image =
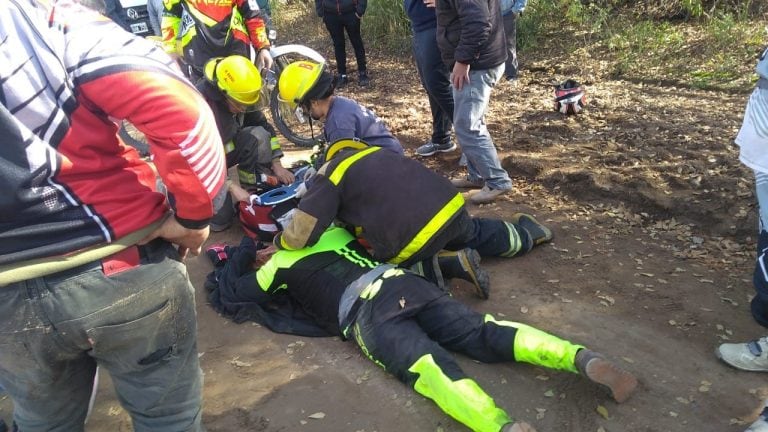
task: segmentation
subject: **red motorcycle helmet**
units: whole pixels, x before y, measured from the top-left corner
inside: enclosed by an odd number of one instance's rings
[[[586,103],[586,90],[576,81],[572,79],[569,79],[564,82],[555,86],[554,107],[555,110],[567,115],[577,114],[582,111]]]

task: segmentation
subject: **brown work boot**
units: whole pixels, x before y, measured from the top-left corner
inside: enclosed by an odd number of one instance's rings
[[[608,388],[616,402],[621,403],[628,399],[638,384],[637,379],[630,373],[620,368],[605,358],[600,354],[587,349],[582,349],[577,352],[575,362],[576,366],[581,374],[596,383]]]
[[[508,423],[503,426],[500,432],[536,432],[536,430],[529,424],[525,422],[520,421],[512,423]]]

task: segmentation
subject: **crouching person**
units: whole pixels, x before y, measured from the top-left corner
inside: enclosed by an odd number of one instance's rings
[[[214,261],[215,269],[208,278],[209,302],[220,312],[238,321],[254,320],[274,331],[308,336],[339,335],[346,339],[354,339],[366,356],[418,392],[433,401],[447,414],[475,431],[534,431],[528,424],[514,419],[496,405],[492,398],[458,366],[449,351],[455,351],[486,363],[516,361],[581,374],[590,380],[607,388],[617,402],[624,402],[636,388],[636,379],[597,353],[524,324],[497,320],[490,316],[475,312],[423,278],[393,265],[377,263],[345,229],[333,227],[325,231],[314,246],[294,251],[276,250],[246,238],[240,246],[208,250],[208,256]]]

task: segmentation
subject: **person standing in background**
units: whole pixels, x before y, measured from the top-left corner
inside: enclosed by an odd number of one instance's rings
[[[449,70],[442,61],[437,43],[436,30],[437,26],[434,3],[427,4],[424,0],[404,0],[404,8],[411,24],[412,34],[413,55],[422,85],[427,93],[432,119],[432,135],[430,140],[416,150],[416,154],[424,157],[433,155],[439,152],[452,152],[458,147],[451,137],[452,122],[454,105],[449,76]]]
[[[490,203],[513,188],[508,174],[501,165],[495,146],[485,123],[485,116],[490,99],[491,91],[503,74],[507,57],[505,37],[503,29],[499,0],[436,0],[437,39],[443,61],[452,70],[450,78],[452,86],[454,105],[453,125],[457,138],[467,162],[468,175],[464,178],[452,179],[454,187],[474,189],[466,194],[467,201],[476,204]]]
[[[501,0],[501,9],[502,13],[504,30],[506,38],[507,52],[507,60],[505,66],[505,77],[507,81],[514,81],[518,79],[518,61],[516,43],[517,25],[516,27],[517,20],[527,5],[527,0]]]
[[[344,32],[346,31],[354,50],[358,71],[358,85],[364,87],[370,85],[370,79],[368,73],[365,49],[361,33],[361,21],[367,7],[367,0],[315,0],[316,11],[318,16],[322,18],[333,42],[338,75],[335,80],[335,88],[340,89],[347,85],[349,81],[347,72],[345,39]]]

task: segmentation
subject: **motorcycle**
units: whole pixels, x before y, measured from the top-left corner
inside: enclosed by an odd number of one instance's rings
[[[302,60],[308,60],[324,64],[325,58],[315,50],[306,46],[297,44],[277,45],[273,42],[270,51],[273,61],[272,69],[263,72],[264,79],[263,96],[269,100],[269,110],[273,123],[281,134],[289,141],[300,147],[310,148],[314,146],[317,142],[310,124],[300,107],[293,109],[286,103],[280,100],[277,87],[281,73],[288,64]],[[126,121],[122,121],[118,133],[123,142],[137,149],[142,156],[149,156],[149,147],[144,136]],[[274,30],[270,30],[269,38],[274,42],[276,34]]]

